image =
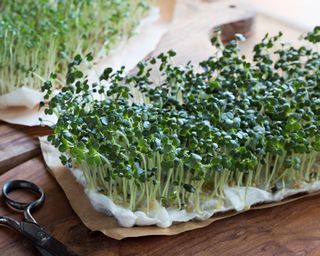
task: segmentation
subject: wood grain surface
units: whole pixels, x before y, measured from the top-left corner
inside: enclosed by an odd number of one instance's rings
[[[50,132],[49,128],[41,128],[27,127],[16,125],[11,125],[4,123],[0,122],[0,174],[18,165],[31,158],[40,154],[39,142],[38,141],[37,136],[42,135],[46,135]]]
[[[119,241],[107,237],[98,232],[92,232],[86,228],[72,210],[63,192],[46,169],[41,155],[37,137],[50,133],[48,128],[35,127],[31,128],[0,123],[0,189],[6,181],[14,179],[25,179],[34,182],[43,188],[46,194],[46,200],[43,207],[35,211],[34,216],[45,229],[81,256],[93,256],[112,255],[116,256],[155,255],[177,256],[181,255],[214,256],[320,256],[320,196],[310,197],[284,205],[268,209],[250,211],[230,218],[218,221],[204,228],[169,237],[163,236],[156,236],[126,239]],[[29,242],[14,231],[0,227],[0,256],[24,256],[39,255]],[[204,58],[211,51],[208,42],[195,42],[190,52],[182,34],[178,34],[183,38],[179,41],[189,56],[195,60]],[[256,36],[260,36],[267,30],[279,30],[278,23],[260,15],[257,22]],[[0,200],[0,215],[5,215],[22,220],[22,214],[13,212]],[[160,49],[172,48],[172,40],[167,38],[172,34],[176,34],[179,26],[175,25]],[[197,26],[196,21],[204,20],[200,13],[195,19],[189,19],[189,29]],[[291,38],[296,37],[299,31],[288,28],[283,25],[280,29],[288,32]],[[224,14],[220,12],[217,17],[224,22]],[[188,8],[194,8],[193,1],[189,0]],[[257,39],[253,37],[247,42],[250,44]],[[26,199],[24,195],[17,195],[20,200]],[[202,32],[209,38],[208,30]],[[203,56],[199,53],[207,50]],[[186,20],[190,17],[180,17]],[[212,13],[208,9],[206,13]],[[217,10],[221,10],[220,6]]]
[[[117,255],[121,256],[142,255],[164,255],[168,256],[187,255],[269,255],[315,255],[320,255],[320,196],[311,197],[281,206],[270,209],[252,211],[227,219],[219,221],[205,228],[170,237],[160,236],[126,239],[119,241],[111,239],[97,232],[91,232],[84,226],[73,212],[59,186],[46,170],[41,155],[29,160],[5,173],[0,178],[0,187],[6,180],[19,179],[26,179],[36,183],[43,188],[46,194],[46,201],[43,207],[35,211],[34,216],[45,229],[80,255]],[[37,255],[37,253],[29,243],[18,234],[5,228],[0,228],[0,255],[12,255],[21,256]],[[22,215],[14,212],[1,203],[0,214],[20,219]],[[24,200],[23,195],[19,199]]]

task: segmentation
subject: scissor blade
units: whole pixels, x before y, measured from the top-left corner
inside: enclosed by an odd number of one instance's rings
[[[17,221],[9,217],[4,216],[0,216],[0,225],[13,229],[19,232],[21,232],[20,222]]]
[[[75,253],[67,249],[67,247],[47,233],[47,232],[35,223],[29,222],[21,222],[21,231],[26,237],[30,239],[32,243],[36,246],[42,255],[47,256],[78,256]]]
[[[53,255],[56,256],[64,255],[65,256],[78,256],[78,255],[69,249],[63,244],[59,241],[52,237],[50,237],[45,243],[43,246],[43,248],[44,248]]]
[[[40,247],[36,247],[40,254],[40,255],[45,256],[56,256],[50,253],[44,249]]]

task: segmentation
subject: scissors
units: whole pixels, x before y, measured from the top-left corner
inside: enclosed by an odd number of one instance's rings
[[[5,226],[17,231],[26,237],[37,249],[40,253],[40,255],[47,256],[78,256],[64,245],[49,234],[39,225],[33,217],[31,213],[33,209],[40,206],[44,203],[45,195],[42,189],[33,183],[25,180],[13,180],[5,183],[2,190],[2,196],[6,204],[12,209],[16,211],[24,212],[24,221],[18,221],[11,218],[10,217],[0,216],[0,225]],[[25,203],[19,202],[14,200],[9,197],[9,193],[15,190],[27,190],[32,192],[38,196],[38,199],[29,203]]]

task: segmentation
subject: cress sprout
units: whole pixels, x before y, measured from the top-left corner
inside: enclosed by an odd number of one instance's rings
[[[267,36],[254,47],[254,57],[251,62],[239,53],[238,40],[242,40],[241,35],[224,47],[215,38],[211,41],[221,50],[216,55],[200,63],[200,72],[190,64],[183,67],[172,64],[173,50],[139,64],[135,74],[126,75],[123,70],[116,71],[106,68],[100,78],[101,83],[107,82],[110,86],[109,91],[99,84],[89,85],[87,79],[77,68],[77,64],[83,60],[78,56],[78,62],[70,63],[67,78],[68,83],[59,94],[52,97],[45,112],[59,116],[53,134],[47,138],[61,153],[62,163],[82,170],[88,186],[108,196],[116,203],[131,209],[149,211],[157,201],[165,207],[201,211],[203,202],[211,198],[223,199],[225,186],[257,187],[272,192],[286,188],[297,188],[303,183],[311,183],[320,180],[319,162],[320,156],[320,52],[304,46],[297,48],[281,42],[281,33],[274,37]],[[307,43],[317,45],[320,40],[320,26],[316,28],[305,37]],[[42,86],[47,98],[52,96],[52,82],[48,81]],[[151,73],[155,70],[161,74],[161,79],[154,79]]]
[[[63,78],[67,71],[67,65],[76,54],[92,53],[94,57],[108,54],[119,42],[132,35],[141,18],[145,15],[151,1],[137,0],[67,0],[13,0],[1,0],[0,6],[0,95],[13,91],[18,88],[25,86],[36,89],[40,89],[44,79],[48,79],[50,74],[53,70]]]

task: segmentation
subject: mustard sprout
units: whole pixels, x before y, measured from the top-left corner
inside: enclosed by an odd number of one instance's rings
[[[91,52],[95,57],[102,51],[104,55],[108,54],[113,47],[122,40],[131,36],[139,22],[149,8],[149,4],[143,0],[68,0],[13,0],[1,0],[0,6],[0,95],[13,91],[18,88],[25,86],[36,89],[40,89],[43,82],[40,78],[48,79],[51,72],[55,71],[59,76],[64,77],[67,71],[67,65],[76,54],[83,54]]]
[[[52,134],[47,138],[61,153],[61,160],[65,164],[82,170],[89,188],[95,189],[108,196],[115,202],[131,209],[149,211],[156,201],[167,207],[201,211],[203,202],[209,199],[223,199],[225,186],[255,187],[275,193],[284,188],[297,188],[303,183],[311,183],[320,180],[320,53],[304,46],[297,48],[280,42],[281,34],[274,37],[267,36],[254,47],[254,58],[251,62],[239,54],[238,40],[242,40],[241,35],[224,47],[216,37],[211,41],[220,49],[220,53],[200,63],[200,72],[190,64],[183,67],[173,65],[171,59],[175,54],[173,50],[138,65],[137,74],[125,75],[123,70],[115,71],[109,68],[104,71],[99,80],[110,83],[109,91],[98,84],[89,85],[87,80],[74,63],[69,66],[67,84],[60,93],[52,98],[46,111],[47,115],[57,113],[59,119]],[[316,44],[320,42],[320,28],[317,27],[305,37],[308,43]],[[50,80],[42,86],[47,98],[51,96],[52,86]],[[153,69],[159,71],[162,78],[160,83],[156,82],[151,75]],[[100,99],[93,97],[94,92],[100,94]]]

